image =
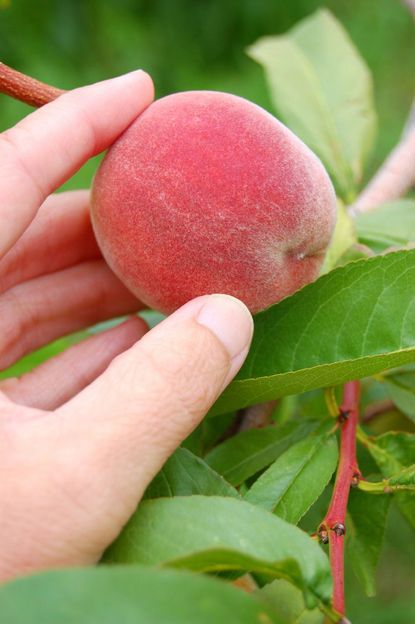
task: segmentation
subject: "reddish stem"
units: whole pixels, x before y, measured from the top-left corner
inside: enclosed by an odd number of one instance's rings
[[[345,384],[343,400],[340,410],[339,420],[341,424],[340,456],[334,488],[329,508],[325,517],[319,528],[319,533],[324,541],[329,541],[330,551],[330,562],[332,571],[334,587],[333,592],[333,608],[343,616],[345,612],[344,585],[344,538],[346,523],[346,515],[348,499],[351,486],[356,484],[361,477],[356,458],[356,432],[358,421],[358,411],[360,392],[360,384],[357,380]]]
[[[12,97],[34,107],[40,107],[59,97],[64,91],[48,85],[17,71],[0,62],[0,92]]]

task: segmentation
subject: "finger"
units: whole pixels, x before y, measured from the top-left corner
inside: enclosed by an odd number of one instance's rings
[[[73,346],[64,352],[45,362],[34,370],[19,378],[7,379],[0,383],[0,391],[15,403],[46,410],[55,409],[70,399],[84,388],[104,371],[113,358],[130,347],[142,337],[149,328],[142,318],[135,317],[111,329],[87,339]]]
[[[17,284],[34,278],[40,275],[51,273],[89,259],[100,257],[100,252],[93,233],[89,215],[89,191],[74,191],[50,195],[42,205],[33,221],[18,241],[0,261],[0,293]]]
[[[20,236],[34,217],[41,203],[88,159],[108,147],[149,104],[153,97],[153,88],[151,80],[147,74],[137,70],[123,76],[71,91],[31,114],[13,128],[0,135],[0,222],[8,225],[0,229],[0,256],[4,254]]]
[[[61,430],[68,441],[82,437],[84,443],[79,451],[98,492],[107,491],[109,495],[108,505],[119,505],[120,519],[123,523],[134,509],[144,489],[172,452],[200,421],[220,393],[238,371],[247,354],[252,334],[252,319],[247,309],[240,301],[226,295],[212,295],[198,298],[186,305],[144,336],[136,345],[114,360],[106,371],[87,388],[59,410]]]
[[[8,367],[22,356],[57,338],[79,330],[107,319],[135,312],[143,307],[138,301],[121,283],[110,270],[102,259],[79,264],[68,269],[35,279],[15,287],[0,296],[0,369]]]
[[[35,570],[93,563],[101,557],[103,551],[117,535],[135,508],[145,487],[180,441],[196,426],[225,385],[237,371],[246,355],[252,333],[252,320],[247,309],[232,297],[214,295],[199,298],[186,305],[148,333],[131,348],[114,359],[105,372],[74,398],[53,413],[19,407],[0,399],[3,410],[0,440],[9,440],[6,452],[0,454],[1,469],[9,478],[0,482],[3,493],[5,525],[0,536],[2,551],[0,578],[8,578]]]

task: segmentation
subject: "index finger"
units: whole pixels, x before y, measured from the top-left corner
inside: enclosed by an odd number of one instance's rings
[[[110,145],[152,101],[154,94],[151,78],[143,71],[139,70],[125,75],[68,92],[28,116],[11,129],[0,134],[0,249],[0,257],[9,250],[33,219],[39,207],[46,197],[79,169],[84,162]]]

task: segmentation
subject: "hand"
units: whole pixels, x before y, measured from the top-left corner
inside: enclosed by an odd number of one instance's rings
[[[191,432],[240,367],[249,349],[253,321],[244,305],[231,297],[215,294],[191,301],[147,334],[144,322],[137,318],[76,345],[21,378],[0,382],[0,578],[5,580],[37,569],[95,563],[134,511],[146,487],[175,448]],[[151,101],[153,94],[151,80],[144,72],[134,72],[119,78],[73,91],[29,116],[15,127],[0,136],[0,368],[6,368],[22,356],[56,338],[111,317],[133,313],[141,306],[105,266],[94,240],[88,216],[88,192],[76,192],[47,196],[93,155],[108,147]]]

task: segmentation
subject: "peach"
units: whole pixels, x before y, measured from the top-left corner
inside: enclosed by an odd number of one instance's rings
[[[155,309],[169,313],[192,298],[207,293],[227,293],[242,299],[254,313],[287,296],[318,275],[335,223],[335,194],[327,173],[318,158],[289,130],[269,113],[243,98],[221,92],[195,91],[174,94],[157,100],[133,123],[110,149],[100,166],[94,181],[92,197],[92,220],[97,239],[106,260],[115,273],[140,300]]]

